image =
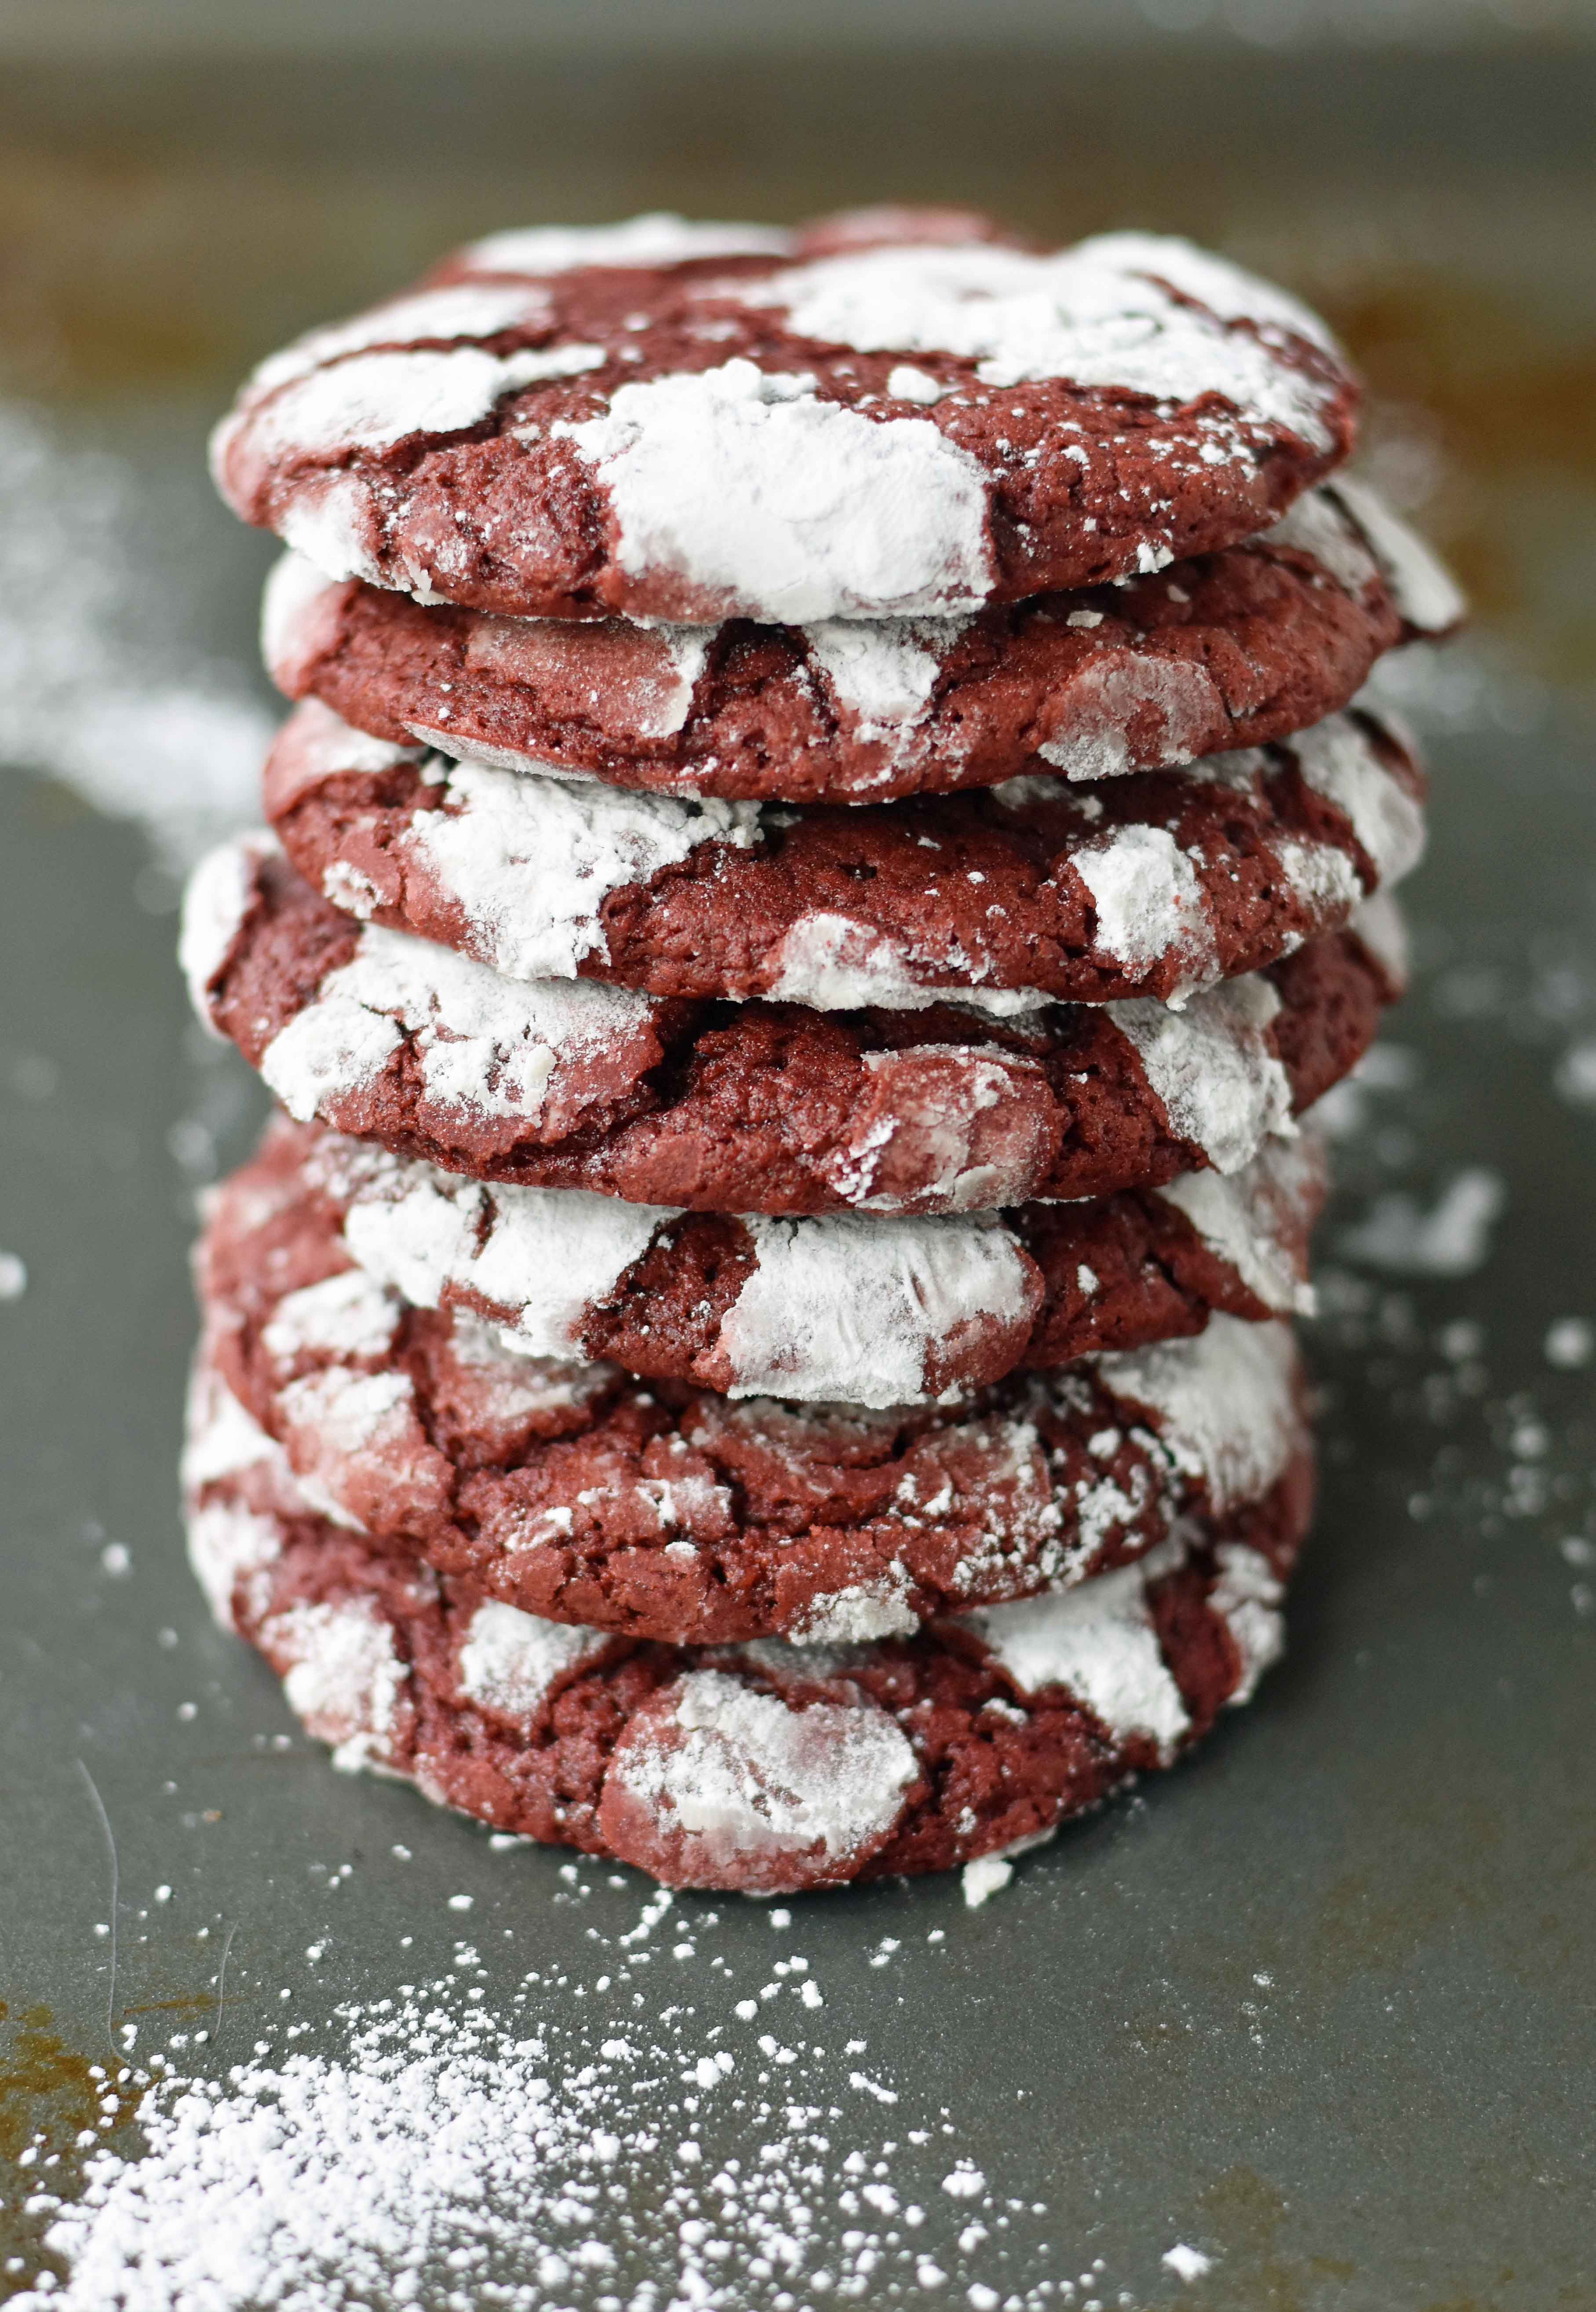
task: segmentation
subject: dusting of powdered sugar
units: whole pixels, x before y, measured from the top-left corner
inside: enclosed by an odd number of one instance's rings
[[[1375,490],[1355,477],[1340,475],[1326,490],[1345,507],[1364,538],[1403,620],[1419,635],[1440,635],[1457,625],[1467,613],[1467,601],[1444,565],[1424,540],[1392,512]]]
[[[804,626],[804,640],[837,705],[854,718],[861,736],[899,740],[927,712],[943,661],[967,626],[964,618],[925,619],[821,620]]]
[[[1380,575],[1379,565],[1363,534],[1363,525],[1353,519],[1332,485],[1302,494],[1276,524],[1262,533],[1257,544],[1289,547],[1312,556],[1347,595],[1360,598]]]
[[[1289,367],[1256,334],[1223,326],[1236,319],[1328,345],[1322,324],[1296,301],[1180,240],[1124,232],[1098,237],[1060,252],[1042,256],[991,243],[928,244],[869,249],[819,259],[739,289],[748,303],[780,306],[795,335],[863,350],[946,355],[974,361],[980,382],[1000,388],[1051,379],[1138,393],[1178,407],[1218,394],[1245,420],[1278,423],[1321,450],[1330,443],[1322,412],[1323,388]]]
[[[501,231],[468,245],[458,260],[475,273],[544,276],[584,267],[661,267],[724,256],[786,254],[792,237],[782,229],[750,223],[691,220],[671,212],[649,212],[613,224],[574,227],[547,226]]]
[[[606,1798],[618,1790],[649,1816],[662,1835],[688,1840],[696,1861],[722,1871],[745,1865],[750,1857],[814,1856],[827,1870],[843,1871],[859,1852],[889,1835],[920,1771],[913,1747],[889,1715],[862,1695],[854,1703],[813,1702],[801,1708],[715,1668],[687,1672],[673,1690],[665,1739],[644,1729],[618,1746],[606,1776]]]
[[[654,1009],[649,998],[591,981],[513,983],[471,959],[411,935],[367,924],[350,959],[324,976],[314,996],[274,1038],[260,1056],[259,1073],[293,1117],[306,1122],[329,1102],[373,1083],[408,1035],[419,1057],[425,1101],[435,1109],[535,1120],[561,1067],[639,1028]]]
[[[1127,650],[1090,661],[1046,706],[1050,721],[1066,726],[1042,740],[1035,751],[1070,781],[1085,782],[1121,775],[1141,766],[1132,760],[1127,732],[1133,719],[1150,707],[1160,716],[1163,729],[1157,758],[1172,764],[1196,757],[1223,704],[1222,694],[1207,668],[1181,660],[1150,658]]]
[[[1280,1323],[1254,1324],[1215,1312],[1203,1333],[1192,1339],[1099,1354],[1091,1361],[1104,1387],[1150,1414],[1165,1447],[1182,1473],[1203,1486],[1215,1515],[1258,1500],[1282,1474],[1302,1435],[1295,1399],[1297,1368],[1291,1333]]]
[[[337,1603],[303,1603],[270,1617],[260,1626],[259,1643],[276,1660],[290,1662],[283,1679],[285,1700],[314,1738],[331,1746],[333,1765],[342,1771],[356,1772],[376,1761],[392,1729],[399,1696],[411,1672],[396,1652],[389,1625],[362,1600],[349,1599]]]
[[[608,1633],[583,1625],[556,1623],[494,1600],[477,1607],[458,1654],[460,1688],[469,1699],[494,1712],[513,1716],[535,1716],[557,1682],[600,1657],[613,1642]]]
[[[1030,1265],[1011,1231],[993,1220],[837,1216],[810,1221],[754,1216],[742,1222],[754,1239],[756,1264],[720,1324],[719,1339],[735,1375],[730,1394],[846,1400],[876,1409],[915,1401],[927,1394],[926,1365],[951,1337],[985,1317],[1004,1327],[1020,1324],[1028,1309]]]
[[[920,1623],[908,1600],[913,1583],[906,1567],[896,1561],[878,1574],[835,1591],[816,1593],[788,1633],[791,1642],[802,1646],[847,1646],[890,1637],[913,1635]]]
[[[259,864],[279,852],[275,836],[264,833],[218,847],[201,859],[188,880],[183,904],[177,959],[199,1019],[215,1033],[209,1016],[208,994],[211,983],[222,970],[255,900]]]
[[[507,329],[542,326],[549,316],[547,293],[522,284],[462,284],[413,293],[373,309],[349,321],[313,329],[259,364],[244,389],[250,395],[264,394],[300,378],[325,363],[373,347],[402,347],[487,338]]]
[[[1131,822],[1072,853],[1070,863],[1086,889],[1095,910],[1094,950],[1099,956],[1139,977],[1162,963],[1179,962],[1179,993],[1199,988],[1217,976],[1219,964],[1205,894],[1192,862],[1166,828]]]
[[[1322,1190],[1326,1162],[1322,1145],[1310,1130],[1293,1140],[1271,1139],[1244,1169],[1228,1177],[1210,1169],[1180,1175],[1156,1192],[1162,1201],[1176,1207],[1190,1221],[1210,1250],[1233,1268],[1242,1283],[1276,1314],[1306,1316],[1315,1313],[1314,1293],[1302,1269],[1307,1224]]]
[[[1250,1701],[1262,1675],[1280,1659],[1285,1647],[1285,1622],[1280,1609],[1285,1593],[1284,1584],[1263,1554],[1241,1544],[1223,1543],[1215,1552],[1220,1575],[1209,1591],[1207,1603],[1224,1621],[1241,1660],[1241,1676],[1228,1701],[1234,1707]]]
[[[1186,1546],[1175,1537],[1137,1562],[1064,1591],[976,1611],[960,1619],[1022,1694],[1031,1695],[1063,1687],[1086,1706],[1115,1740],[1151,1738],[1168,1756],[1190,1723],[1178,1686],[1166,1666],[1146,1600],[1148,1584],[1183,1563]]]
[[[593,783],[578,784],[435,758],[428,767],[443,794],[441,807],[416,811],[396,846],[457,902],[469,929],[469,952],[506,977],[522,981],[574,976],[586,959],[609,955],[601,910],[609,893],[632,885],[646,886],[667,868],[683,863],[706,844],[745,850],[759,839],[762,815],[759,804],[678,799]]]
[[[770,997],[820,1010],[883,1009],[913,1010],[950,1003],[979,1015],[1004,1019],[1044,1009],[1057,1000],[1045,991],[928,984],[912,975],[913,952],[907,943],[892,934],[834,912],[821,910],[800,915],[766,956]]]
[[[617,528],[616,561],[631,576],[661,572],[679,580],[697,617],[739,615],[790,624],[882,615],[946,614],[977,608],[992,585],[984,473],[977,461],[925,418],[874,419],[819,396],[812,376],[762,373],[750,360],[732,359],[717,369],[618,387],[602,416],[555,425],[604,486]]]
[[[199,481],[146,459],[140,467],[19,406],[0,403],[0,759],[18,769],[58,778],[101,812],[140,825],[151,843],[162,883],[257,813],[259,766],[273,729],[245,670],[207,652],[202,635],[210,600],[227,597]]]
[[[1393,885],[1412,870],[1424,853],[1425,824],[1423,807],[1382,763],[1365,731],[1349,715],[1335,715],[1296,735],[1288,744],[1307,784],[1346,814],[1381,885]]]
[[[1282,1007],[1272,982],[1253,973],[1195,995],[1179,1012],[1145,997],[1117,1001],[1105,1007],[1109,1016],[1136,1051],[1147,1083],[1164,1108],[1171,1134],[1199,1148],[1215,1169],[1231,1174],[1250,1160],[1268,1134],[1288,1135],[1294,1130],[1290,1078],[1268,1041],[1267,1030]]]

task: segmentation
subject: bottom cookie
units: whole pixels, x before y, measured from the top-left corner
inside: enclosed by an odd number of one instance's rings
[[[909,1638],[831,1648],[771,1640],[714,1648],[671,1647],[528,1616],[330,1523],[309,1506],[278,1448],[206,1365],[196,1372],[184,1472],[190,1560],[217,1616],[265,1655],[304,1727],[348,1770],[367,1768],[411,1781],[428,1797],[507,1832],[618,1859],[669,1885],[769,1895],[950,1867],[1037,1841],[1148,1769],[1172,1763],[1228,1705],[1244,1702],[1282,1647],[1282,1592],[1307,1523],[1311,1482],[1283,1492],[1272,1528],[1251,1519],[1188,1523],[1146,1558],[1061,1594],[947,1618]]]

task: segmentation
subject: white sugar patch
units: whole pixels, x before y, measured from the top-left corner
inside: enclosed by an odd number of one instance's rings
[[[790,247],[790,235],[779,228],[750,223],[690,220],[671,212],[651,212],[612,224],[574,227],[548,226],[502,231],[469,244],[461,256],[474,272],[548,276],[582,267],[663,267],[717,257],[785,253]]]
[[[1251,1160],[1267,1136],[1293,1132],[1291,1082],[1267,1040],[1267,1029],[1282,1007],[1274,985],[1260,975],[1249,975],[1195,995],[1179,1013],[1146,998],[1110,1003],[1106,1012],[1138,1055],[1148,1086],[1163,1105],[1172,1134],[1199,1148],[1217,1170],[1232,1173]]]
[[[555,1623],[492,1600],[477,1607],[458,1657],[460,1689],[475,1702],[505,1715],[534,1717],[558,1680],[601,1655],[612,1642],[608,1633],[582,1625]]]
[[[1182,1562],[1184,1549],[1179,1542],[1165,1545],[1141,1561],[1059,1593],[978,1611],[960,1619],[1022,1694],[1031,1695],[1062,1687],[1084,1705],[1116,1740],[1150,1738],[1167,1754],[1189,1725],[1179,1686],[1166,1668],[1146,1602],[1147,1583]]]
[[[788,1220],[750,1215],[743,1223],[754,1238],[757,1264],[721,1324],[719,1338],[734,1368],[732,1394],[836,1398],[881,1409],[925,1396],[927,1362],[950,1337],[986,1315],[1004,1325],[1018,1323],[1027,1310],[1029,1265],[1011,1232],[999,1223],[953,1219],[908,1220],[886,1217]]]
[[[1279,1323],[1252,1324],[1216,1312],[1203,1333],[1193,1339],[1097,1355],[1092,1361],[1104,1387],[1149,1413],[1168,1452],[1184,1475],[1203,1484],[1216,1515],[1254,1501],[1282,1475],[1302,1432],[1293,1389],[1298,1371],[1290,1331]]]
[[[503,976],[518,980],[573,976],[586,958],[609,954],[600,911],[610,892],[652,880],[710,842],[746,849],[759,839],[761,819],[758,804],[679,800],[595,783],[577,784],[468,764],[440,763],[444,800],[441,808],[416,811],[401,845],[421,863],[441,889],[456,898],[472,932],[471,952]]]
[[[1127,651],[1090,661],[1043,710],[1057,728],[1036,747],[1038,755],[1071,781],[1090,781],[1128,773],[1146,758],[1144,749],[1133,764],[1127,730],[1133,719],[1151,709],[1162,723],[1162,737],[1156,759],[1171,764],[1197,756],[1223,701],[1207,668],[1179,660],[1150,658]]]
[[[503,1310],[505,1344],[525,1356],[580,1355],[581,1327],[591,1309],[601,1306],[674,1212],[590,1193],[475,1183],[419,1162],[350,1147],[347,1158],[328,1162],[329,1186],[348,1203],[343,1227],[345,1245],[364,1271],[417,1306],[436,1307],[463,1290]]]
[[[980,381],[1001,388],[1048,378],[1124,390],[1178,406],[1218,393],[1245,416],[1281,423],[1321,449],[1330,441],[1321,413],[1322,389],[1286,367],[1253,335],[1221,326],[1228,319],[1244,319],[1328,343],[1322,325],[1297,302],[1183,241],[1127,232],[1099,237],[1045,257],[987,243],[875,248],[820,259],[743,288],[749,302],[781,305],[794,333],[823,343],[873,350],[951,355],[975,361]],[[1211,309],[1200,312],[1160,285],[1164,282]]]
[[[912,1635],[920,1625],[908,1600],[912,1583],[906,1567],[895,1562],[879,1575],[831,1592],[817,1594],[788,1633],[791,1642],[800,1645],[846,1646],[890,1637]]]
[[[1262,1675],[1280,1659],[1285,1648],[1284,1585],[1262,1554],[1241,1544],[1222,1544],[1216,1554],[1220,1574],[1208,1595],[1208,1606],[1223,1619],[1241,1660],[1241,1682],[1227,1699],[1231,1706],[1241,1706],[1250,1699]]]
[[[286,1466],[280,1446],[264,1431],[209,1365],[197,1365],[191,1379],[180,1476],[185,1493],[197,1494],[213,1482],[262,1465],[285,1472]]]
[[[600,364],[605,356],[597,346],[560,346],[497,356],[469,346],[435,351],[383,351],[361,354],[311,372],[283,389],[245,419],[249,456],[255,464],[358,449],[381,451],[413,435],[435,437],[469,429],[488,416],[500,399],[537,381],[582,373]],[[291,541],[304,555],[312,549],[303,537]]]
[[[819,665],[836,704],[855,718],[863,735],[900,739],[928,711],[941,662],[964,629],[965,619],[886,619],[823,620],[805,626],[804,635],[812,659]]]
[[[1310,1133],[1292,1141],[1269,1141],[1246,1168],[1228,1177],[1210,1169],[1180,1175],[1156,1193],[1184,1213],[1215,1256],[1230,1264],[1242,1283],[1271,1310],[1281,1315],[1311,1316],[1316,1307],[1312,1289],[1302,1274],[1301,1249],[1307,1215],[1317,1197],[1325,1169],[1322,1148]]]
[[[222,1502],[204,1505],[189,1512],[185,1523],[188,1560],[215,1621],[225,1629],[232,1626],[232,1598],[241,1577],[264,1572],[281,1554],[281,1523],[277,1517],[255,1513],[234,1502]]]
[[[1217,973],[1217,957],[1205,896],[1191,860],[1166,829],[1133,822],[1073,853],[1071,863],[1090,894],[1096,914],[1093,948],[1101,957],[1139,976],[1165,961],[1179,960],[1183,988],[1197,987]]]
[[[434,1106],[497,1117],[537,1117],[561,1063],[602,1049],[610,1038],[638,1028],[653,1009],[647,997],[591,982],[518,984],[504,980],[483,964],[411,935],[367,925],[351,960],[326,976],[315,997],[272,1041],[261,1056],[259,1071],[293,1116],[307,1122],[323,1105],[372,1083],[409,1032],[420,1058],[425,1100]]]
[[[261,1336],[262,1344],[274,1360],[288,1364],[302,1354],[321,1354],[346,1359],[381,1358],[390,1348],[399,1320],[399,1309],[391,1296],[359,1268],[354,1267],[282,1297]]]
[[[1420,537],[1396,516],[1373,489],[1355,477],[1342,475],[1327,490],[1344,505],[1363,533],[1404,620],[1420,634],[1443,634],[1467,615],[1468,602],[1441,560]]]
[[[1362,596],[1380,574],[1379,565],[1364,536],[1362,526],[1350,518],[1333,486],[1304,493],[1272,528],[1262,533],[1258,544],[1289,547],[1312,556],[1345,592],[1355,598]]]
[[[257,813],[259,766],[274,727],[242,670],[208,656],[196,632],[197,607],[217,575],[214,544],[196,509],[203,481],[169,475],[148,460],[140,469],[104,450],[73,445],[65,431],[15,406],[0,403],[0,762],[61,780],[98,810],[140,825],[162,868],[177,872]]]
[[[799,916],[770,951],[766,965],[776,967],[767,989],[770,997],[822,1010],[872,1008],[914,1011],[948,1003],[983,1016],[1005,1018],[1039,1011],[1057,1001],[1043,990],[939,985],[913,976],[911,950],[893,935],[835,912],[820,911]]]
[[[363,1602],[349,1601],[338,1604],[304,1604],[271,1617],[261,1626],[260,1644],[276,1659],[291,1658],[283,1683],[287,1703],[312,1736],[332,1747],[332,1765],[343,1771],[357,1771],[380,1759],[409,1668],[396,1654],[389,1625]]]
[[[280,556],[269,574],[263,591],[260,623],[261,656],[274,680],[289,695],[294,695],[308,678],[327,609],[338,601],[343,578],[332,578],[304,555],[290,550]]]
[[[1288,743],[1308,784],[1346,814],[1381,885],[1392,885],[1412,870],[1423,854],[1425,837],[1424,809],[1385,767],[1363,729],[1348,716],[1336,714],[1296,736]]]
[[[274,836],[264,835],[216,847],[201,860],[189,879],[184,896],[177,957],[197,1015],[208,1025],[208,985],[221,970],[254,902],[257,865],[279,850]]]
[[[814,1854],[829,1867],[842,1868],[858,1851],[888,1834],[920,1771],[912,1747],[890,1717],[873,1703],[815,1703],[799,1709],[719,1670],[699,1669],[685,1675],[676,1688],[670,1743],[641,1736],[617,1751],[606,1784],[621,1788],[668,1833],[685,1834],[710,1868],[728,1868],[751,1855]]]
[[[258,365],[245,390],[251,395],[265,394],[342,356],[379,346],[407,347],[435,341],[442,344],[485,338],[513,328],[539,327],[548,320],[549,302],[546,293],[525,285],[463,284],[417,293],[375,308],[350,321],[313,330]]]
[[[602,416],[558,426],[607,489],[618,532],[616,556],[627,574],[668,573],[684,582],[697,616],[741,615],[788,623],[970,609],[987,595],[992,574],[986,526],[986,478],[975,460],[945,438],[928,419],[874,419],[818,397],[812,378],[766,374],[738,358],[715,370],[618,387]]]

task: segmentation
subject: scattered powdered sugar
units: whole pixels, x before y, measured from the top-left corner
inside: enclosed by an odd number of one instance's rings
[[[678,1681],[668,1719],[623,1738],[606,1777],[606,1797],[618,1790],[653,1817],[662,1835],[684,1839],[709,1868],[724,1870],[752,1856],[818,1855],[828,1868],[842,1870],[866,1847],[889,1835],[920,1771],[914,1749],[889,1715],[862,1695],[854,1704],[816,1701],[799,1707],[715,1669],[696,1669]]]
[[[476,273],[548,276],[585,267],[655,267],[724,256],[784,254],[790,246],[790,235],[780,228],[749,223],[692,220],[671,212],[649,212],[613,224],[574,227],[547,226],[501,231],[473,242],[461,252],[461,261]]]
[[[516,980],[573,976],[585,958],[609,954],[600,910],[609,893],[631,885],[644,885],[707,843],[746,848],[758,840],[762,819],[759,804],[678,799],[593,783],[577,784],[473,764],[434,761],[445,797],[441,808],[417,810],[398,847],[458,901],[473,934],[472,952],[500,973]]]
[[[926,1394],[926,1365],[942,1343],[984,1316],[1003,1326],[1020,1323],[1028,1305],[1028,1265],[1013,1234],[995,1220],[836,1216],[826,1220],[776,1219],[755,1215],[743,1222],[754,1239],[757,1264],[721,1322],[719,1338],[737,1377],[731,1394],[835,1397],[878,1409],[912,1401]]]
[[[187,463],[175,479],[147,460],[139,472],[118,454],[70,443],[65,433],[15,405],[0,404],[0,762],[58,778],[102,812],[141,824],[162,867],[175,873],[257,812],[259,766],[273,725],[240,669],[206,655],[189,624],[171,617],[171,590],[209,570],[209,537],[198,531]]]
[[[1094,948],[1101,956],[1139,976],[1171,957],[1181,959],[1184,987],[1197,987],[1217,974],[1218,961],[1203,889],[1192,862],[1166,828],[1132,822],[1073,853],[1071,863],[1088,891],[1096,912]]]
[[[460,1689],[472,1700],[488,1709],[510,1715],[534,1715],[557,1679],[599,1657],[611,1642],[605,1633],[582,1625],[556,1623],[490,1600],[476,1609],[458,1656]]]
[[[1277,422],[1321,449],[1329,443],[1321,412],[1322,388],[1285,366],[1258,337],[1219,325],[1240,318],[1327,345],[1323,325],[1293,299],[1180,240],[1123,232],[1099,237],[1045,256],[987,243],[874,248],[820,259],[741,288],[747,302],[779,305],[797,336],[863,349],[944,354],[975,361],[980,381],[1001,388],[1048,378],[1136,392],[1177,407],[1220,394],[1244,417]]]
[[[1484,1167],[1470,1167],[1458,1173],[1428,1213],[1405,1191],[1389,1191],[1376,1197],[1364,1220],[1337,1236],[1337,1250],[1352,1261],[1391,1273],[1441,1277],[1460,1277],[1474,1274],[1488,1258],[1493,1228],[1507,1205],[1506,1186],[1498,1174]]]
[[[1212,2259],[1201,2251],[1184,2243],[1179,2243],[1162,2254],[1162,2263],[1187,2285],[1205,2276],[1212,2268]]]
[[[618,532],[616,558],[627,574],[664,573],[680,581],[688,614],[697,618],[739,615],[786,623],[973,609],[987,593],[993,575],[986,525],[986,481],[978,463],[925,419],[874,419],[818,396],[812,377],[764,374],[750,361],[736,358],[714,370],[618,387],[601,416],[557,426],[607,489]]]
[[[1283,1472],[1302,1431],[1294,1397],[1297,1368],[1290,1331],[1279,1323],[1253,1324],[1217,1312],[1196,1338],[1100,1354],[1092,1362],[1104,1386],[1145,1409],[1179,1468],[1205,1485],[1215,1514],[1257,1500]]]
[[[1269,1134],[1288,1135],[1294,1130],[1290,1078],[1269,1044],[1267,1031],[1282,1007],[1272,982],[1253,973],[1197,994],[1178,1012],[1146,997],[1116,1001],[1105,1008],[1136,1053],[1150,1088],[1163,1105],[1171,1133],[1201,1149],[1215,1169],[1231,1174],[1249,1161]]]
[[[1023,1694],[1033,1695],[1059,1686],[1070,1689],[1115,1739],[1150,1737],[1167,1756],[1189,1724],[1179,1687],[1166,1667],[1146,1600],[1148,1585],[1182,1563],[1186,1545],[1177,1537],[1134,1564],[1095,1578],[1071,1590],[975,1612],[960,1618]]]

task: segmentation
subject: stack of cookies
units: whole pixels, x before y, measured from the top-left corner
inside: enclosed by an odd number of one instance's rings
[[[1451,582],[1366,488],[1332,477],[1354,446],[1356,387],[1323,326],[1293,300],[1183,242],[1122,233],[1040,254],[964,213],[877,210],[786,232],[649,216],[616,228],[501,233],[447,260],[414,292],[266,362],[215,437],[215,474],[231,505],[286,542],[264,608],[268,666],[295,706],[265,768],[267,831],[214,854],[190,888],[183,956],[200,1015],[246,1054],[282,1105],[255,1160],[212,1195],[197,1264],[205,1321],[185,1464],[192,1556],[218,1615],[265,1654],[312,1734],[502,1829],[624,1859],[673,1884],[773,1893],[1002,1856],[1188,1747],[1273,1660],[1313,1479],[1292,1318],[1310,1309],[1307,1241],[1327,1184],[1310,1111],[1367,1047],[1403,974],[1392,889],[1420,855],[1425,780],[1408,738],[1356,696],[1380,653],[1458,618]]]

